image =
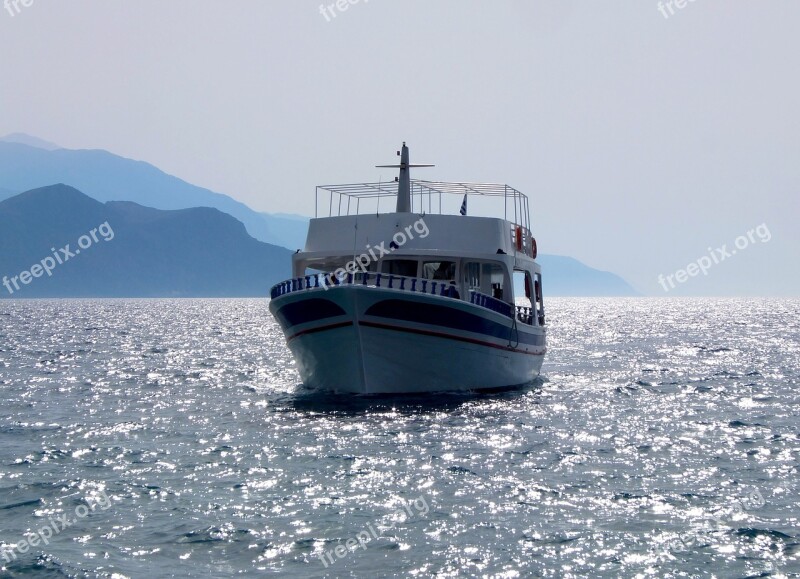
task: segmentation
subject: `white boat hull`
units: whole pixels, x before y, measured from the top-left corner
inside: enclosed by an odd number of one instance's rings
[[[356,394],[385,394],[466,391],[506,388],[528,384],[539,375],[546,349],[544,328],[528,326],[491,310],[453,298],[357,285],[345,285],[327,290],[315,289],[286,294],[270,301],[270,309],[281,324],[294,357],[303,383],[313,388]]]

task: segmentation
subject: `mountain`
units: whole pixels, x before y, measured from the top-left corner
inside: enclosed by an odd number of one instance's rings
[[[0,201],[4,200],[17,194],[18,192],[13,191],[1,188],[0,189]]]
[[[0,296],[19,298],[44,297],[219,297],[264,296],[271,285],[290,276],[291,251],[253,239],[238,220],[213,208],[160,210],[120,201],[101,203],[67,185],[54,185],[25,192],[0,202]],[[626,282],[614,274],[593,269],[570,257],[541,255],[545,296],[629,296],[638,294]],[[286,220],[301,232],[306,228],[305,220],[286,215]]]
[[[121,157],[103,150],[90,150],[48,149],[21,143],[0,140],[0,188],[15,191],[26,191],[56,183],[66,183],[98,201],[129,201],[153,208],[170,210],[197,207],[211,207],[233,216],[244,224],[251,236],[265,242],[280,245],[283,239],[270,230],[272,225],[281,230],[285,228],[285,218],[270,219],[269,215],[259,213],[225,195],[192,185],[176,177],[167,174],[150,164]],[[32,137],[26,137],[30,141],[39,141]]]
[[[0,138],[0,142],[5,142],[23,144],[29,146],[46,150],[54,150],[62,148],[55,144],[24,133],[12,133]]]
[[[67,185],[54,185],[25,192],[0,202],[0,296],[8,298],[53,297],[221,297],[266,296],[271,285],[289,277],[291,251],[252,239],[241,222],[213,208],[159,210],[128,202],[99,202]]]
[[[161,210],[174,210],[201,207],[215,208],[239,220],[250,235],[258,240],[295,250],[304,247],[309,218],[297,215],[260,213],[229,197],[188,183],[164,172],[149,164],[124,158],[102,150],[68,150],[34,137],[17,133],[0,139],[0,201],[17,193],[58,182],[67,183],[98,201],[127,201]],[[538,258],[543,267],[546,295],[579,296],[630,296],[639,294],[626,282],[614,274],[593,269],[570,257],[543,255]]]
[[[641,295],[623,279],[615,274],[594,269],[571,257],[552,255],[540,255],[537,259],[542,268],[542,283],[545,296],[582,297],[599,297],[636,296]]]
[[[292,249],[304,249],[310,218],[303,216],[292,214],[276,214],[262,213],[262,215],[267,222],[270,232],[277,237],[280,241],[279,245]]]

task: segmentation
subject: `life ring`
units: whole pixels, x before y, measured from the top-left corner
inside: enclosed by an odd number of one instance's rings
[[[536,259],[538,254],[538,250],[537,245],[535,238],[531,237],[531,258]]]
[[[521,226],[517,226],[516,229],[516,246],[518,251],[521,251],[523,246],[522,234],[522,230]]]

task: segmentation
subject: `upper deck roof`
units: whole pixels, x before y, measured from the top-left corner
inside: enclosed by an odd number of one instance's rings
[[[492,201],[493,216],[499,217],[530,230],[528,197],[507,184],[487,183],[449,182],[418,180],[410,180],[411,212],[422,214],[447,214],[447,206],[453,203],[442,202],[451,196],[459,203],[465,194],[468,198],[477,197]],[[390,202],[383,202],[384,213],[394,213],[394,201],[398,195],[398,184],[395,180],[386,182],[342,184],[318,186],[316,192],[315,217],[329,217],[381,213],[381,201],[386,198],[391,198]]]

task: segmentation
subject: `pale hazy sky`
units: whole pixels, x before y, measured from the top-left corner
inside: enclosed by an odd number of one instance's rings
[[[414,159],[438,164],[417,177],[437,179],[507,182],[532,198],[534,228],[541,252],[571,255],[592,266],[618,272],[644,292],[657,295],[738,293],[800,295],[800,214],[800,3],[795,0],[695,0],[665,19],[654,0],[598,1],[458,0],[361,0],[329,21],[320,12],[320,0],[34,0],[31,6],[0,10],[0,134],[21,131],[73,148],[101,148],[155,165],[186,180],[239,199],[257,210],[313,214],[314,185],[394,178],[393,172],[372,167],[390,161],[403,139],[409,143]],[[656,281],[706,254],[764,223],[771,240],[755,243],[666,294]]]

